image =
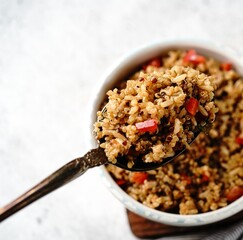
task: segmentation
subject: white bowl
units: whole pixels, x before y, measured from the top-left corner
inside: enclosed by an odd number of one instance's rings
[[[206,56],[210,56],[221,61],[227,61],[231,62],[236,70],[243,76],[243,67],[240,63],[240,56],[237,56],[237,53],[224,47],[207,42],[203,42],[184,40],[175,40],[171,41],[162,41],[143,46],[130,53],[115,64],[105,75],[98,84],[94,90],[94,94],[88,109],[89,113],[87,115],[88,117],[89,127],[86,132],[89,137],[89,147],[92,148],[98,146],[93,133],[93,124],[96,120],[96,114],[104,98],[106,92],[113,87],[114,83],[128,75],[135,68],[150,59],[166,52],[172,49],[194,49],[198,52]],[[182,215],[163,212],[149,208],[135,200],[131,197],[117,185],[105,168],[106,167],[100,167],[100,171],[101,177],[104,181],[106,186],[114,195],[126,208],[139,215],[157,222],[175,226],[196,226],[208,224],[225,219],[243,210],[243,197],[240,198],[227,206],[217,210],[205,213],[202,213],[194,215]]]

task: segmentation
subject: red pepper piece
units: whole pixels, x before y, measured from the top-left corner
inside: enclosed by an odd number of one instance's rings
[[[236,143],[240,144],[238,145],[243,145],[243,138],[241,137],[237,137],[236,139]]]
[[[232,202],[236,200],[242,196],[243,196],[243,187],[235,186],[231,188],[226,195],[227,200],[230,202]]]
[[[223,64],[222,62],[220,66],[223,71],[230,71],[232,68],[232,64],[228,62],[224,62]]]
[[[192,50],[189,50],[186,54],[183,59],[183,62],[187,64],[187,63],[191,63],[195,65],[197,65],[201,63],[205,63],[206,60],[205,57],[202,56],[197,54],[195,50],[191,49]]]
[[[123,179],[119,179],[115,182],[120,186],[121,186],[125,184],[127,182]]]
[[[132,175],[131,181],[134,183],[141,184],[143,184],[146,179],[148,178],[148,174],[145,172],[134,172]]]
[[[152,132],[152,133],[156,131],[157,129],[157,121],[154,119],[151,119],[141,122],[135,124],[136,127],[138,131],[143,133],[146,132]]]
[[[146,70],[148,66],[159,67],[162,65],[161,58],[159,57],[157,57],[150,60],[150,61],[143,65],[143,69]]]
[[[209,180],[209,176],[204,173],[203,172],[201,179],[202,182],[208,182]]]
[[[186,102],[185,108],[187,111],[189,113],[194,116],[195,116],[196,113],[198,109],[199,104],[198,100],[192,97]]]
[[[156,67],[160,67],[161,65],[161,58],[158,57],[153,59],[149,62],[149,65]]]
[[[187,175],[186,174],[182,174],[181,177],[182,181],[186,181],[187,184],[191,184],[192,182],[191,178]]]

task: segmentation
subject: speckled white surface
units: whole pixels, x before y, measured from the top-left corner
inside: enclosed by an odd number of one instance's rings
[[[113,1],[97,0],[72,0],[14,1],[2,0],[0,4],[0,194],[0,205],[4,205],[68,161],[86,152],[84,131],[85,125],[84,118],[85,110],[92,88],[107,68],[120,57],[139,45],[160,39],[180,37],[211,40],[234,48],[243,56],[243,1],[237,0],[232,2],[227,0],[215,1],[147,0],[117,0]],[[93,169],[72,183],[47,196],[0,224],[0,240],[30,240],[99,239],[136,239],[130,231],[123,206],[104,187],[97,173],[97,169]]]

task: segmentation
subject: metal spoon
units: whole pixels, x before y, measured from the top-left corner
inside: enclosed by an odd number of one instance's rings
[[[32,188],[19,197],[0,209],[0,222],[4,220],[15,213],[31,203],[46,195],[56,189],[75,179],[80,176],[86,171],[90,168],[110,163],[107,158],[103,148],[99,147],[91,150],[82,157],[73,160],[62,167],[56,171]],[[127,168],[127,160],[123,157],[118,158],[117,161],[116,166],[132,171],[146,171],[160,167],[164,165],[173,160],[183,152],[185,151],[185,148],[175,153],[174,157],[169,157],[162,160],[164,161],[157,163],[145,163],[142,161],[138,161],[134,164],[132,168]],[[199,128],[194,134],[194,139],[190,144],[193,142],[200,132]]]

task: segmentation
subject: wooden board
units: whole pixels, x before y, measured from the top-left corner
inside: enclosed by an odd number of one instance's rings
[[[153,238],[165,236],[171,236],[181,234],[191,234],[196,233],[200,231],[212,231],[217,227],[223,226],[226,222],[228,224],[233,223],[241,219],[243,219],[243,211],[231,217],[220,222],[202,226],[196,227],[178,227],[170,226],[163,224],[157,223],[139,216],[127,210],[128,222],[129,220],[130,227],[134,235],[139,238]]]

